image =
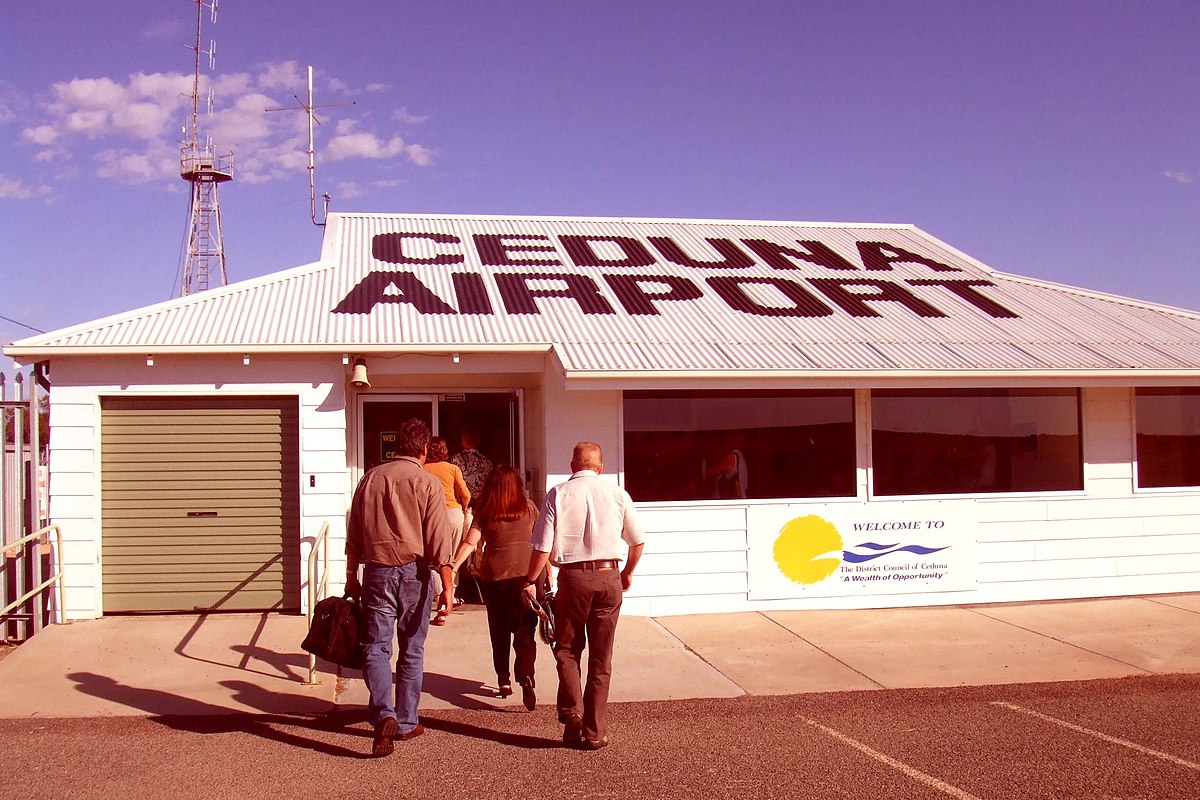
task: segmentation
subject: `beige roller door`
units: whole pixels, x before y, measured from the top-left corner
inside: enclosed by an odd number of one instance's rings
[[[102,400],[102,548],[104,612],[291,609],[299,608],[298,412],[296,398],[126,398]]]

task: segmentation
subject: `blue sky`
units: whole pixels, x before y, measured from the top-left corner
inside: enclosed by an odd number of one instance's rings
[[[1200,2],[1182,1],[853,2],[430,2],[221,0],[215,25],[204,13],[203,41],[216,40],[215,69],[203,59],[202,82],[213,89],[213,114],[201,116],[200,129],[235,157],[235,178],[220,194],[231,283],[318,260],[321,232],[309,219],[306,121],[303,112],[265,112],[306,95],[306,66],[312,64],[322,125],[317,129],[317,191],[331,193],[333,211],[627,216],[912,223],[999,270],[1200,310],[1200,283],[1194,275],[1200,223]],[[0,343],[47,331],[160,302],[176,295],[190,196],[178,174],[180,130],[189,117],[197,14],[194,0],[49,0],[4,5],[0,36],[0,317]]]

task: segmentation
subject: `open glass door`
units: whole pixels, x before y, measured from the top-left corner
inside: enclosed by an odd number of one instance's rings
[[[433,434],[445,438],[451,455],[460,451],[462,432],[473,427],[479,435],[478,449],[495,464],[509,464],[520,470],[523,462],[519,395],[515,392],[471,392],[467,393],[434,395],[360,395],[361,443],[361,468],[364,472],[394,457],[394,432],[401,422],[412,417],[424,420]]]
[[[395,457],[395,431],[401,422],[414,417],[422,420],[434,431],[436,396],[406,396],[402,398],[363,396],[362,401],[362,468],[364,472]]]

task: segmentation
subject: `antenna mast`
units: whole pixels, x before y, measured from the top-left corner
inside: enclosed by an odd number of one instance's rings
[[[310,183],[310,199],[311,217],[313,224],[319,227],[325,227],[331,197],[327,192],[323,194],[324,206],[322,218],[318,221],[316,210],[315,173],[314,124],[320,124],[320,120],[315,116],[315,109],[334,106],[355,105],[354,100],[347,103],[335,103],[314,105],[313,98],[313,68],[310,64],[307,69],[307,104],[294,95],[300,109],[306,112],[308,119],[308,168]],[[264,110],[268,112],[295,110],[293,106],[270,108]]]
[[[196,43],[185,47],[195,50],[195,65],[190,126],[185,127],[185,139],[181,148],[180,174],[191,186],[191,203],[188,227],[188,240],[186,260],[182,274],[180,297],[209,289],[214,272],[221,287],[228,283],[221,222],[218,186],[233,179],[233,152],[217,154],[209,136],[201,144],[199,130],[200,82],[201,55],[208,55],[210,71],[215,67],[215,41],[211,40],[208,50],[202,49],[201,40],[203,13],[205,8],[210,9],[211,20],[215,25],[218,0],[193,0],[197,6]],[[212,111],[211,89],[208,98],[208,114]]]

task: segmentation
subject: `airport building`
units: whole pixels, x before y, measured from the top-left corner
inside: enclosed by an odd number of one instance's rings
[[[357,479],[387,458],[396,422],[418,415],[456,449],[464,428],[478,426],[486,456],[519,467],[535,500],[568,476],[572,446],[583,439],[603,446],[606,475],[632,494],[647,530],[647,547],[623,613],[640,615],[981,603],[1194,591],[1200,578],[1200,314],[995,271],[914,226],[703,220],[335,214],[328,217],[320,261],[16,342],[4,353],[48,376],[51,389],[50,520],[63,530],[66,618],[126,612],[302,608],[312,542],[329,530],[332,591],[341,588],[346,511]]]

